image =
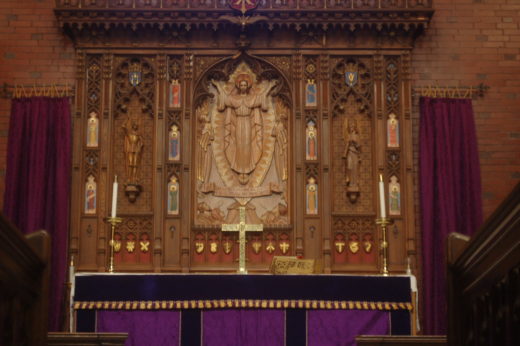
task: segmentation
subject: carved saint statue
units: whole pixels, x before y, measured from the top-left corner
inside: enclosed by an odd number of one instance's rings
[[[124,146],[124,150],[126,158],[126,170],[127,178],[130,183],[136,183],[138,180],[138,168],[140,164],[143,147],[143,141],[142,136],[139,132],[139,125],[136,119],[128,118],[124,123],[122,127],[124,131],[125,137]]]
[[[195,116],[197,120],[194,157],[195,188],[197,192],[197,212],[194,221],[199,225],[212,225],[224,223],[235,224],[239,222],[240,208],[246,207],[247,223],[289,224],[287,195],[289,191],[289,152],[291,148],[289,135],[291,112],[291,101],[277,91],[286,89],[278,86],[281,79],[264,77],[268,74],[261,73],[262,65],[255,64],[253,69],[247,61],[230,61],[226,65],[227,76],[218,80],[212,79],[200,87],[206,91],[196,101]],[[212,73],[208,76],[219,76],[223,74]]]
[[[278,173],[278,174],[282,181],[288,180],[287,160],[288,160],[287,154],[288,134],[284,124],[287,118],[287,115],[281,106],[277,107],[276,122],[272,132],[272,136],[276,137],[275,152],[274,150],[275,158],[275,163]]]
[[[343,135],[345,146],[343,154],[343,158],[346,159],[346,169],[345,182],[350,190],[359,189],[359,175],[360,153],[359,134],[356,121],[352,119],[345,118],[343,125]]]
[[[227,82],[212,80],[211,83],[215,86],[217,99],[217,111],[225,113],[225,132],[224,136],[225,148],[225,155],[232,170],[238,174],[238,181],[243,185],[248,183],[250,175],[256,167],[261,157],[263,149],[263,135],[262,112],[267,112],[272,101],[270,94],[277,82],[276,80],[266,81],[254,87],[251,75],[243,72],[234,79],[235,87],[229,92],[226,87]]]
[[[207,103],[204,103],[203,106],[197,109],[197,116],[202,125],[202,129],[200,137],[198,142],[199,146],[197,168],[197,179],[201,182],[207,182],[211,171],[211,152],[212,154],[211,147],[212,142],[214,139],[214,131],[211,124],[211,120],[208,111]]]

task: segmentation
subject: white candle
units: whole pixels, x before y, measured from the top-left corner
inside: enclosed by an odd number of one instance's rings
[[[381,173],[379,176],[379,188],[380,208],[380,214],[381,218],[386,218],[386,213],[385,198],[385,192],[384,194],[385,185],[384,187],[383,177]]]
[[[113,185],[112,205],[111,213],[111,217],[114,218],[116,217],[117,201],[118,184],[117,181],[117,176],[116,174]]]
[[[75,278],[75,273],[74,260],[74,256],[72,256],[69,268],[69,283],[73,283]]]

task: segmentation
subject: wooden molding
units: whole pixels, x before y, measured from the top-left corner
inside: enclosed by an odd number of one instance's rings
[[[224,32],[272,32],[280,29],[299,34],[294,43],[302,43],[302,37],[308,35],[312,36],[309,41],[326,42],[326,33],[336,31],[352,34],[356,32],[369,32],[374,36],[383,35],[391,38],[410,37],[412,41],[426,29],[433,14],[432,1],[428,0],[411,2],[407,0],[392,1],[386,0],[371,1],[366,4],[353,0],[325,1],[320,0],[312,1],[299,0],[291,3],[279,4],[274,0],[263,1],[259,6],[243,15],[229,7],[226,1],[216,1],[204,2],[195,0],[56,0],[55,13],[60,26],[69,37],[79,46],[88,46],[100,41],[106,44],[113,43],[130,36],[136,43],[148,41],[154,36],[164,44],[188,44],[187,35],[199,31]]]

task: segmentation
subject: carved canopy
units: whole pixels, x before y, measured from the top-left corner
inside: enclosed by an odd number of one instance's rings
[[[257,0],[253,1],[231,0],[56,0],[55,12],[60,25],[68,36],[77,44],[113,43],[125,35],[130,35],[130,41],[160,40],[162,44],[172,44],[186,40],[185,34],[200,30],[224,31],[237,28],[247,29],[251,31],[262,30],[284,30],[296,33],[309,31],[315,34],[338,30],[350,34],[356,31],[370,31],[376,35],[400,36],[415,39],[427,26],[433,13],[431,0]],[[249,4],[245,11],[241,9],[242,3]]]

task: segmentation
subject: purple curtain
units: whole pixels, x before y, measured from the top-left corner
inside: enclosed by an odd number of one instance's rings
[[[63,98],[33,97],[35,98],[13,99],[12,103],[8,142],[7,167],[5,182],[4,214],[25,234],[41,229],[45,230],[51,235],[52,248],[49,312],[49,331],[59,331],[61,327],[67,265],[67,243],[68,237],[71,155],[71,125],[69,99]]]
[[[281,309],[277,310],[264,309],[256,310],[240,310],[217,310],[203,311],[203,345],[208,346],[214,345],[239,346],[243,345],[254,346],[283,346],[285,339],[284,335],[285,311]]]
[[[482,224],[482,215],[480,169],[474,120],[471,100],[466,99],[420,98],[420,123],[419,166],[422,237],[423,267],[423,294],[424,334],[446,334],[447,321],[446,274],[446,240],[449,233],[456,232],[471,235]]]
[[[359,335],[388,335],[390,330],[390,313],[386,311],[380,311],[372,310],[368,311],[360,310],[308,310],[308,328],[307,333],[309,346],[315,346],[356,345],[355,337]]]
[[[180,331],[180,311],[160,311],[128,311],[116,310],[114,311],[97,311],[97,332],[124,332],[130,334],[124,346],[158,345],[156,346],[167,345],[179,345]]]

